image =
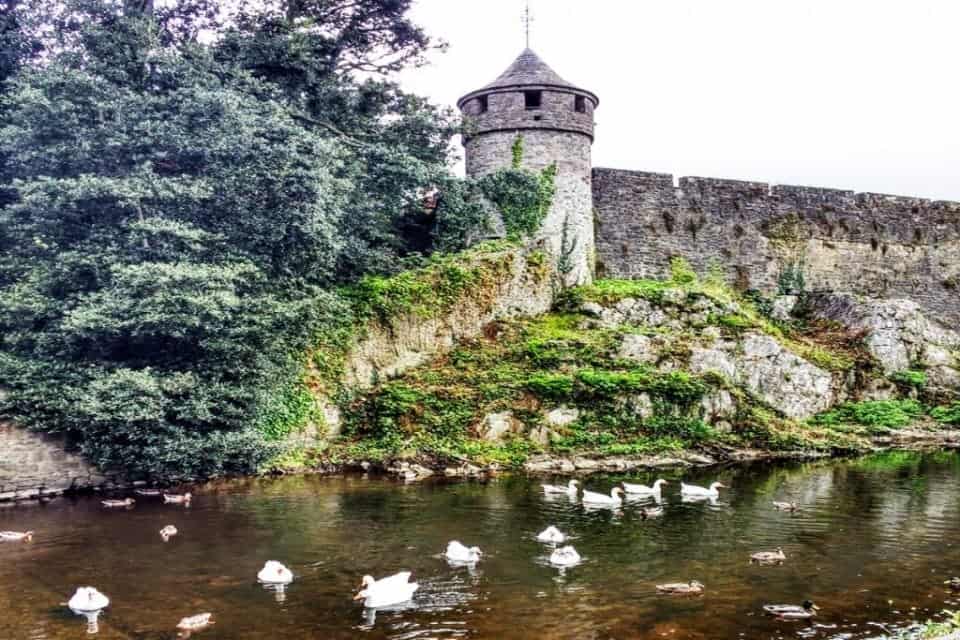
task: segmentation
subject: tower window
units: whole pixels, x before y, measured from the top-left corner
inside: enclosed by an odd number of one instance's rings
[[[477,113],[480,114],[484,113],[488,111],[488,96],[484,95],[477,98],[477,103],[478,107],[477,109]]]
[[[527,110],[538,109],[541,107],[541,103],[542,91],[524,91],[525,101],[525,107]]]
[[[586,113],[586,100],[584,96],[575,96],[574,108],[577,113]]]

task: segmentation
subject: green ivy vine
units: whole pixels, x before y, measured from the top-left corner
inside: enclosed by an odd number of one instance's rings
[[[512,168],[499,170],[480,179],[479,184],[482,194],[500,210],[509,239],[518,239],[533,235],[541,226],[552,204],[556,189],[555,182],[557,171],[556,164],[552,164],[538,173],[522,168],[522,162],[524,149],[522,136],[517,136],[512,146]]]

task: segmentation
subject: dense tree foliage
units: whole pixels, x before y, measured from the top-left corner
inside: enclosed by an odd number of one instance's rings
[[[302,416],[297,388],[302,355],[316,332],[344,309],[333,288],[365,273],[395,270],[424,250],[460,248],[484,219],[475,197],[446,171],[451,115],[401,90],[381,75],[418,61],[431,42],[406,16],[410,0],[244,2],[245,10],[233,14],[206,0],[155,5],[151,0],[75,0],[32,14],[6,0],[16,17],[4,24],[3,95],[0,116],[0,187],[8,196],[0,210],[0,383],[4,388],[3,411],[26,425],[67,434],[99,465],[147,473],[202,475],[252,469],[270,450],[268,439]],[[450,196],[435,216],[423,213],[424,195],[437,188]]]

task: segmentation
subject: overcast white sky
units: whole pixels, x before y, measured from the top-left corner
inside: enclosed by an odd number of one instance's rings
[[[960,0],[530,0],[534,16],[532,48],[564,78],[599,95],[593,165],[598,166],[831,187],[960,201]],[[451,106],[459,96],[496,78],[523,49],[522,0],[415,0],[414,18],[433,34],[451,43],[447,53],[434,55],[428,67],[403,73],[400,81],[410,90]]]

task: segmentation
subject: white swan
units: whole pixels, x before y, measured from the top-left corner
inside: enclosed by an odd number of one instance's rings
[[[281,563],[272,560],[266,562],[264,566],[257,575],[258,580],[264,584],[281,585],[290,584],[294,578],[293,573]]]
[[[599,493],[584,490],[582,499],[583,503],[588,504],[618,506],[622,504],[622,496],[624,492],[622,488],[618,487],[614,487],[611,491],[610,496]]]
[[[384,607],[403,603],[412,599],[414,593],[419,587],[418,583],[409,581],[412,574],[408,570],[377,580],[368,575],[363,577],[360,591],[353,600],[364,600],[364,606],[368,608]]]
[[[649,495],[659,495],[661,492],[661,487],[669,483],[663,479],[659,479],[654,482],[652,486],[648,486],[641,484],[634,484],[623,482],[622,484],[626,493],[628,494]]]
[[[445,555],[448,561],[458,563],[467,563],[472,564],[479,561],[482,553],[478,546],[468,547],[455,540],[448,543]]]
[[[681,495],[690,498],[710,498],[714,499],[719,497],[719,488],[728,488],[720,482],[714,482],[707,488],[702,487],[695,485],[689,485],[681,482]]]
[[[552,565],[560,567],[567,567],[575,565],[581,561],[581,557],[573,546],[568,545],[554,550],[549,560]]]
[[[559,544],[565,542],[567,538],[567,536],[557,528],[551,525],[537,535],[537,540],[544,543]]]
[[[98,611],[107,607],[110,601],[106,596],[93,587],[79,587],[69,601],[68,606],[72,611],[84,613]]]
[[[541,485],[545,494],[563,494],[576,495],[580,482],[572,478],[566,486],[545,484]]]

